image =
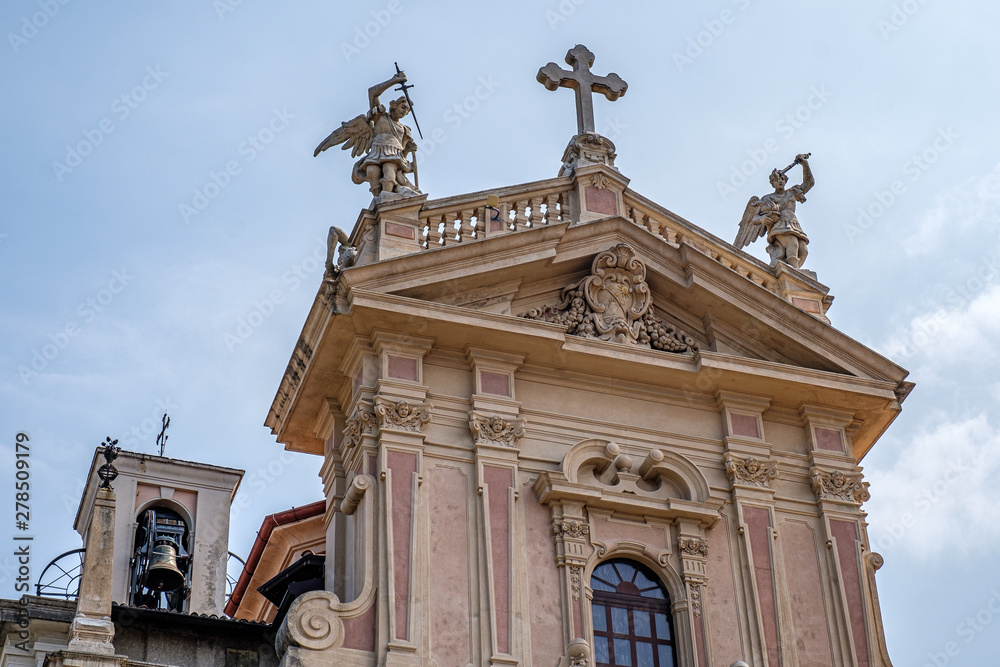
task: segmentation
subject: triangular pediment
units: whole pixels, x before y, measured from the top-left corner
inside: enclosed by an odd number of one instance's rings
[[[428,250],[420,255],[397,258],[379,265],[382,269],[364,277],[366,266],[345,273],[352,290],[372,291],[477,312],[554,322],[560,318],[531,316],[532,311],[554,313],[567,298],[567,291],[594,275],[595,258],[621,244],[631,250],[631,255],[642,267],[643,283],[649,292],[649,315],[679,339],[692,341],[687,351],[666,352],[680,354],[697,350],[821,371],[887,380],[864,366],[866,362],[851,359],[851,347],[867,350],[829,325],[710,258],[710,254],[685,244],[672,245],[623,218],[613,217],[581,225],[562,224],[521,231],[477,243]],[[839,339],[836,346],[809,340],[822,331]],[[650,348],[650,341],[625,340],[621,344]],[[601,339],[597,332],[573,332],[583,338]]]

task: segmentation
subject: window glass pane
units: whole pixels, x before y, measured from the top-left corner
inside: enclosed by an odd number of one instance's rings
[[[615,665],[631,667],[632,663],[631,654],[631,646],[629,641],[625,639],[614,639]]]
[[[634,630],[636,635],[642,637],[651,637],[650,615],[648,611],[633,610],[633,616]]]
[[[616,570],[611,562],[607,562],[597,567],[593,574],[610,583],[616,585],[620,580]]]
[[[653,648],[650,643],[642,642],[636,642],[636,667],[655,667],[653,656]]]
[[[591,587],[595,590],[610,592],[616,592],[616,588],[608,584],[594,576],[591,580]]]
[[[663,592],[659,587],[656,587],[651,589],[643,591],[641,593],[643,597],[661,599],[665,599],[665,596]]]
[[[621,576],[622,580],[631,582],[636,572],[636,568],[626,563],[618,561],[615,565],[618,571]]]
[[[608,664],[610,659],[609,656],[609,641],[607,637],[595,636],[595,648],[596,662],[604,664]]]
[[[626,609],[615,607],[611,607],[612,631],[616,634],[629,634],[628,613]]]
[[[604,606],[594,604],[592,610],[594,629],[596,631],[603,632],[607,632],[606,611]]]
[[[667,645],[658,645],[659,659],[659,667],[674,667],[674,664],[672,647]]]
[[[662,613],[655,613],[656,636],[660,639],[669,640],[671,637],[666,615]]]
[[[638,588],[643,589],[652,587],[657,586],[657,583],[651,580],[641,571],[637,571],[636,576],[634,582]]]

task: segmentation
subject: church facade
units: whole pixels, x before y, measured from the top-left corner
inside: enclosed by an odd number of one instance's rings
[[[889,666],[875,581],[882,557],[870,550],[862,504],[869,496],[859,463],[895,418],[911,387],[905,370],[833,328],[825,314],[833,299],[814,273],[785,262],[763,263],[632,190],[615,165],[615,146],[594,132],[590,89],[614,98],[626,91],[623,80],[589,75],[594,56],[579,46],[566,56],[573,73],[551,64],[538,73],[545,86],[577,88],[579,131],[571,140],[556,178],[435,200],[414,190],[402,174],[408,163],[368,162],[374,204],[361,212],[350,234],[340,232],[341,262],[332,257],[265,423],[287,450],[315,455],[325,502],[264,522],[267,531],[225,611],[242,634],[275,632],[273,646],[245,664],[308,667],[326,665],[544,666],[761,667]],[[322,568],[321,584],[278,605],[256,594],[301,562]],[[149,652],[119,664],[174,664]]]

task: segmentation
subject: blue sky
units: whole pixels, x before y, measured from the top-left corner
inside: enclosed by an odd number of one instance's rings
[[[9,0],[0,7],[0,66],[5,84],[3,186],[5,213],[0,219],[0,425],[0,455],[12,462],[14,434],[25,430],[32,438],[35,568],[80,543],[71,521],[94,447],[109,434],[131,449],[151,452],[164,406],[172,413],[168,455],[247,469],[231,547],[245,555],[263,515],[321,498],[317,459],[285,454],[261,425],[319,282],[326,230],[332,223],[349,229],[370,196],[349,180],[351,160],[337,150],[312,158],[312,150],[337,124],[365,111],[367,86],[390,77],[394,60],[406,69],[426,142],[421,143],[420,186],[434,198],[554,176],[575,123],[572,94],[545,91],[534,72],[581,42],[597,54],[595,72],[617,71],[630,85],[618,102],[596,101],[597,129],[616,141],[619,167],[637,190],[720,237],[733,238],[747,198],[767,192],[767,173],[808,151],[817,182],[799,216],[811,240],[808,264],[837,298],[829,314],[835,326],[907,367],[917,385],[902,414],[863,464],[871,486],[870,537],[887,561],[878,580],[891,653],[896,665],[993,664],[1000,641],[1000,622],[989,608],[1000,579],[993,566],[1000,543],[1000,516],[993,483],[1000,468],[997,335],[1000,330],[1000,133],[996,132],[1000,56],[995,37],[1000,5],[985,2],[859,1],[820,4],[748,0],[661,4],[588,0],[491,3],[456,2],[282,3],[228,0],[147,4]],[[0,595],[12,596],[9,561],[0,560]],[[749,252],[767,257],[760,242]]]

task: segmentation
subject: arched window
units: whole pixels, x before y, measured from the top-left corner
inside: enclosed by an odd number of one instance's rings
[[[643,667],[674,667],[673,633],[669,597],[663,585],[652,571],[639,563],[623,559],[613,559],[600,564],[594,569],[590,584],[593,591],[592,611],[594,632],[594,652],[596,664],[600,666]]]

